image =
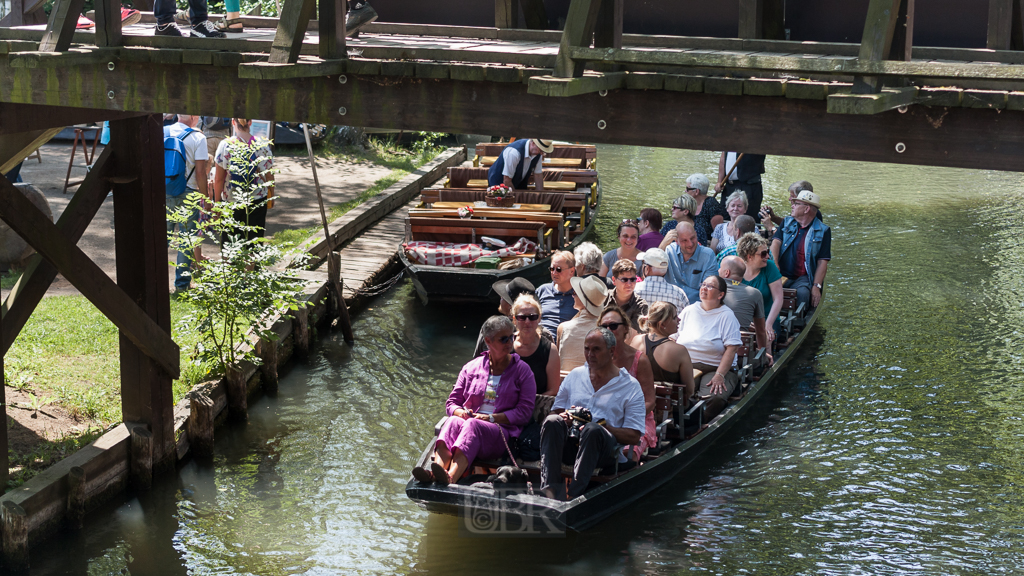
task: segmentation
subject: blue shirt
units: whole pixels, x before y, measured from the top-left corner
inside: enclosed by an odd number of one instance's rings
[[[557,329],[560,324],[573,318],[577,313],[574,307],[573,291],[570,287],[568,292],[559,292],[553,283],[547,283],[540,286],[536,292],[536,297],[541,305],[542,313],[541,323],[542,327],[547,329],[553,334],[557,334]]]
[[[669,261],[669,265],[665,280],[683,289],[690,303],[699,302],[699,290],[701,282],[710,275],[716,275],[718,267],[716,256],[713,250],[705,246],[698,245],[692,257],[688,260],[684,258],[678,243],[672,243],[666,251]]]

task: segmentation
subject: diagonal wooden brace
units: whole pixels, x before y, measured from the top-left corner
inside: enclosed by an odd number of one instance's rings
[[[62,52],[67,51],[71,44],[78,20],[84,5],[84,0],[55,0],[50,14],[45,33],[39,47],[39,51],[46,52]]]
[[[54,266],[37,253],[31,257],[25,269],[2,306],[2,326],[0,330],[0,350],[5,354],[48,289],[58,272]],[[77,243],[95,216],[110,190],[111,186],[107,178],[113,166],[111,147],[105,147],[93,164],[91,169],[55,225],[69,241]]]
[[[179,378],[179,348],[172,338],[130,298],[76,245],[70,242],[64,234],[37,209],[5,178],[0,177],[0,217],[44,258],[48,260],[124,334],[145,354],[152,359],[172,378]]]
[[[269,57],[269,62],[278,64],[287,63],[293,64],[297,61],[310,19],[314,14],[316,6],[315,0],[284,0],[278,24]]]

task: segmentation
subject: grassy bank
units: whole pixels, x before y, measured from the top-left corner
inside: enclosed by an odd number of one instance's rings
[[[327,144],[322,145],[316,152],[317,156],[334,160],[343,160],[355,163],[365,162],[385,166],[392,169],[390,173],[374,182],[372,186],[355,198],[343,203],[326,207],[328,223],[335,220],[361,204],[376,196],[432,159],[444,149],[430,140],[421,145],[409,149],[401,148],[392,139],[378,138],[369,138],[370,148],[364,151]],[[276,233],[270,240],[283,247],[297,246],[314,234],[322,233],[322,226],[317,226],[287,230]],[[279,151],[280,155],[306,155],[305,148]]]

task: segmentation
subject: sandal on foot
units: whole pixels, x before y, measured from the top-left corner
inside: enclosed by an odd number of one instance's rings
[[[433,483],[435,479],[433,473],[429,470],[419,466],[416,466],[412,471],[412,475],[418,482],[425,483]]]
[[[218,21],[215,25],[216,29],[228,33],[243,33],[245,32],[242,20],[241,18],[237,18],[229,19],[225,18]],[[237,27],[233,26],[238,23]]]
[[[431,469],[435,482],[442,485],[447,485],[451,483],[451,479],[446,469],[438,463],[435,462],[431,464]]]

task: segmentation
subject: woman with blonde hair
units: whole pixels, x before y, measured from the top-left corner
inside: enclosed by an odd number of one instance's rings
[[[542,314],[541,306],[534,296],[522,293],[516,300],[512,308],[512,317],[517,331],[513,349],[534,373],[537,394],[556,396],[560,383],[560,362],[557,350],[552,354],[552,342],[543,336],[540,322]]]
[[[641,328],[646,332],[634,338],[631,345],[635,348],[644,350],[650,363],[654,381],[684,385],[687,403],[696,390],[691,359],[686,347],[675,342],[671,337],[678,332],[679,326],[678,312],[674,304],[659,301],[651,305],[648,315],[641,319]]]
[[[215,154],[214,201],[245,202],[244,206],[237,207],[234,212],[234,219],[242,224],[253,228],[242,231],[237,235],[251,240],[265,235],[268,201],[274,194],[273,155],[268,145],[257,146],[255,137],[250,134],[252,119],[232,118],[233,135],[220,143]],[[226,242],[231,234],[224,233],[221,241]],[[244,153],[247,157],[236,157]]]
[[[673,201],[670,214],[671,218],[664,225],[660,231],[663,237],[658,247],[663,250],[676,241],[678,236],[676,229],[678,224],[682,222],[688,222],[692,225],[695,225],[694,215],[697,210],[696,202],[693,197],[688,194],[684,194]]]

